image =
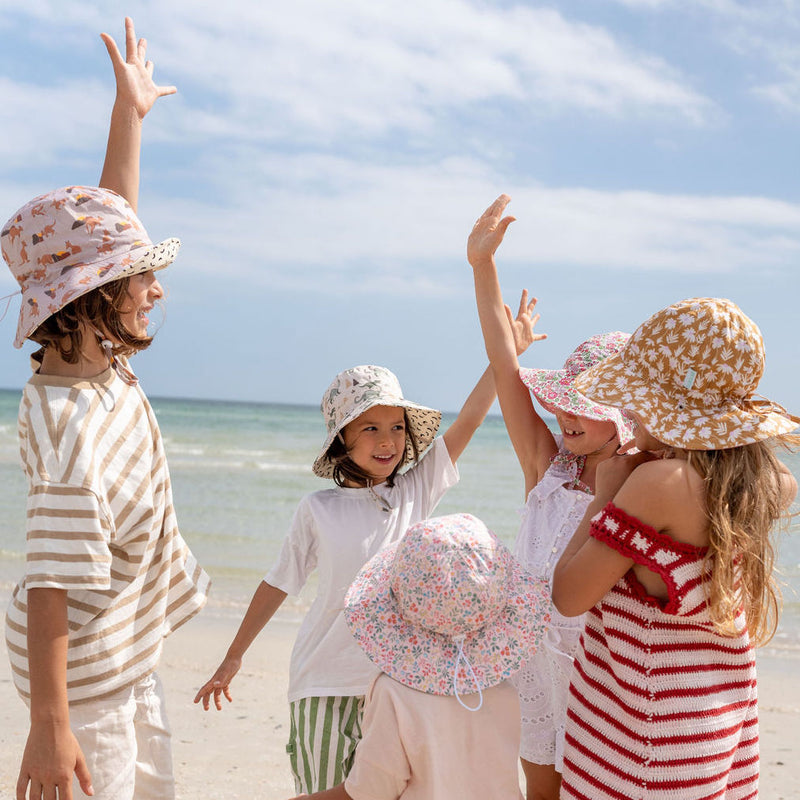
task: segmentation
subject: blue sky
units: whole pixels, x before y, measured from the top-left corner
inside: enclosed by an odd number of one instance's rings
[[[522,358],[526,366],[559,367],[576,344],[596,332],[633,329],[658,308],[689,296],[729,296],[760,324],[768,351],[762,393],[800,412],[797,280],[800,255],[800,6],[793,0],[572,0],[568,2],[475,2],[471,0],[308,0],[210,3],[185,0],[126,2],[0,1],[0,214],[4,219],[34,195],[70,183],[94,184],[99,177],[114,81],[99,31],[109,31],[122,43],[124,14],[130,14],[148,43],[158,82],[177,85],[179,94],[160,100],[146,123],[139,213],[153,240],[176,235],[184,241],[180,257],[163,275],[170,294],[156,342],[133,362],[148,394],[316,404],[335,372],[358,363],[381,363],[396,372],[409,398],[450,411],[458,408],[485,364],[464,243],[475,218],[502,191],[511,195],[515,221],[498,256],[503,289],[513,307],[523,286],[539,297],[540,330],[550,336]],[[15,298],[0,328],[0,386],[19,387],[28,378],[27,358],[11,346],[20,301]],[[0,294],[17,288],[4,270]]]

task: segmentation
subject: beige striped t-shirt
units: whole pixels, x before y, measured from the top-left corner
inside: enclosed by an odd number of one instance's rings
[[[164,636],[198,612],[205,602],[209,581],[182,539],[176,523],[169,476],[162,440],[155,416],[142,391],[123,382],[112,368],[90,380],[36,374],[26,385],[20,406],[19,433],[22,466],[29,480],[26,574],[13,593],[6,619],[6,639],[16,688],[25,699],[30,696],[27,650],[27,591],[37,588],[67,589],[69,639],[67,671],[68,697],[71,703],[104,697],[139,680],[155,669]]]

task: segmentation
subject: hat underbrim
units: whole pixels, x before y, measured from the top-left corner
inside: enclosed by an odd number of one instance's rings
[[[544,409],[553,414],[559,411],[596,421],[609,421],[614,423],[620,445],[633,438],[633,427],[631,422],[626,419],[619,408],[606,404],[596,402],[577,390],[574,384],[576,378],[568,376],[566,370],[549,370],[534,368],[519,368],[520,378]]]
[[[439,695],[455,695],[454,672],[458,656],[458,644],[450,637],[411,623],[405,619],[391,588],[392,567],[399,542],[375,555],[361,571],[346,594],[344,615],[347,625],[360,647],[377,667],[402,684],[418,691]],[[476,632],[466,635],[462,645],[463,653],[475,676],[467,672],[461,660],[455,681],[460,695],[496,685],[515,673],[537,648],[549,622],[550,592],[546,582],[533,578],[511,557],[512,570],[507,603],[501,614]]]
[[[27,338],[47,319],[76,299],[100,287],[120,279],[151,271],[157,271],[170,265],[176,259],[180,246],[180,239],[170,238],[155,244],[150,244],[128,251],[125,255],[133,258],[132,263],[111,263],[101,276],[96,274],[109,263],[109,259],[98,259],[69,269],[73,270],[65,273],[66,283],[57,300],[43,309],[38,298],[47,293],[39,284],[31,283],[22,294],[22,307],[18,324],[14,346],[19,349]],[[30,305],[34,297],[39,313],[32,315],[25,315],[26,305]],[[87,277],[87,269],[90,276],[94,273],[96,279],[82,283],[78,282]]]

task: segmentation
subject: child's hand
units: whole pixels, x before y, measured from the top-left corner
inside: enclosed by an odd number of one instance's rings
[[[615,455],[602,461],[597,467],[595,481],[595,498],[604,504],[612,499],[637,467],[646,462],[657,459],[654,454],[647,452],[638,452],[632,455]]]
[[[195,704],[202,700],[204,710],[209,710],[210,697],[213,693],[215,708],[221,711],[222,707],[220,695],[223,693],[228,702],[232,702],[232,697],[229,688],[230,682],[238,672],[242,663],[240,658],[226,657],[210,680],[199,690],[194,699]]]
[[[517,356],[522,355],[533,342],[542,340],[547,338],[547,334],[534,333],[534,328],[540,317],[538,313],[534,315],[532,313],[537,302],[537,298],[528,301],[528,293],[525,288],[522,292],[518,313],[515,319],[509,305],[504,305],[508,321],[513,337]]]
[[[501,194],[476,222],[469,236],[467,246],[467,255],[469,263],[475,268],[493,260],[494,254],[502,241],[508,225],[516,219],[512,216],[501,217],[511,198],[507,195]]]
[[[116,101],[134,110],[141,121],[159,97],[176,93],[175,86],[157,86],[153,80],[153,62],[146,60],[147,43],[143,37],[137,42],[132,18],[125,17],[126,44],[126,58],[123,59],[114,39],[106,33],[99,34],[107,48],[112,64],[116,80],[117,96]]]

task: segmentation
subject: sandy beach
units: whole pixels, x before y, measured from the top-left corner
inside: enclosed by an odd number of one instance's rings
[[[159,672],[165,684],[174,739],[174,756],[178,799],[187,800],[202,798],[275,800],[294,796],[293,786],[284,749],[287,733],[287,706],[285,698],[290,650],[300,620],[296,609],[281,610],[252,647],[234,686],[234,701],[220,712],[205,712],[191,702],[198,687],[209,677],[225,650],[238,622],[236,616],[209,608],[167,640]],[[761,705],[761,797],[770,800],[800,799],[800,683],[796,676],[800,659],[765,650],[758,656]],[[7,658],[0,660],[0,800],[13,800],[18,766],[27,733],[27,710],[13,688]],[[0,598],[4,609],[7,597]]]

